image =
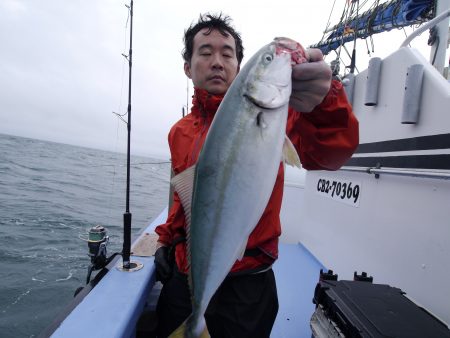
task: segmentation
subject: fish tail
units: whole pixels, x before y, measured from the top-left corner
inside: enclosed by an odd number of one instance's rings
[[[183,338],[188,337],[187,321],[186,321],[182,323],[182,325],[177,328],[168,338]]]
[[[192,316],[190,316],[167,338],[210,338],[210,336],[206,326],[206,324],[204,320],[195,328],[192,327]]]
[[[205,326],[199,337],[200,338],[210,338],[210,335],[206,326]]]

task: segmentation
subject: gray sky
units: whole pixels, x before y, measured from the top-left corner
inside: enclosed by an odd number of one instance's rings
[[[122,152],[126,151],[126,126],[112,112],[126,113],[128,95],[128,63],[121,54],[128,54],[129,29],[125,27],[128,13],[123,0],[0,0],[0,133],[4,133]],[[170,126],[180,118],[182,106],[186,104],[187,84],[181,56],[183,31],[202,13],[221,11],[231,16],[236,29],[242,34],[245,50],[244,62],[262,46],[276,36],[286,36],[294,39],[306,46],[318,42],[327,23],[332,5],[332,0],[318,0],[307,2],[281,0],[237,1],[200,1],[134,0],[132,114],[132,153],[168,159],[167,134]],[[391,50],[384,47],[385,39],[375,43],[376,56],[387,56]],[[364,66],[367,53],[364,42],[358,52]],[[344,0],[337,0],[335,18],[340,17]],[[389,41],[390,45],[398,46],[404,38],[404,32],[398,31],[396,43]]]

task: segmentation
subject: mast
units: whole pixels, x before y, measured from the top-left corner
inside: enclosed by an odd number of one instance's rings
[[[131,126],[131,90],[132,68],[132,42],[133,20],[133,0],[131,0],[129,8],[130,14],[130,42],[128,58],[129,67],[128,100],[128,105],[127,112],[128,116],[127,129],[128,133],[127,144],[127,170],[126,193],[126,210],[123,215],[124,227],[123,252],[122,250],[123,264],[123,269],[130,269],[131,233],[131,225],[132,215],[130,212],[129,204],[130,196],[130,148]]]

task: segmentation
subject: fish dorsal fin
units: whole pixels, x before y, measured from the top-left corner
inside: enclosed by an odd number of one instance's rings
[[[283,156],[282,160],[288,164],[294,167],[295,166],[299,168],[302,168],[299,156],[294,146],[286,134],[283,149]]]
[[[246,249],[247,245],[247,241],[244,241],[239,250],[237,260],[241,261],[243,259]]]
[[[172,178],[171,183],[175,190],[179,196],[185,215],[188,227],[190,227],[191,221],[191,208],[193,188],[194,182],[195,170],[196,166],[193,165],[177,175]]]

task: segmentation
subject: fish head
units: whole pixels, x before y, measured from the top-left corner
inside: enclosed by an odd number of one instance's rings
[[[276,43],[276,52],[279,54],[286,54],[290,55],[291,61],[292,66],[306,62],[307,62],[306,53],[302,45],[296,41],[289,38],[283,37],[278,37],[274,39],[274,43]]]
[[[293,40],[286,38],[275,38],[271,43],[263,47],[255,56],[253,60],[253,70],[249,72],[249,77],[244,90],[244,96],[257,106],[264,109],[276,109],[288,104],[291,93],[292,87],[291,77],[292,73],[292,66],[306,61],[304,49],[301,45]]]

